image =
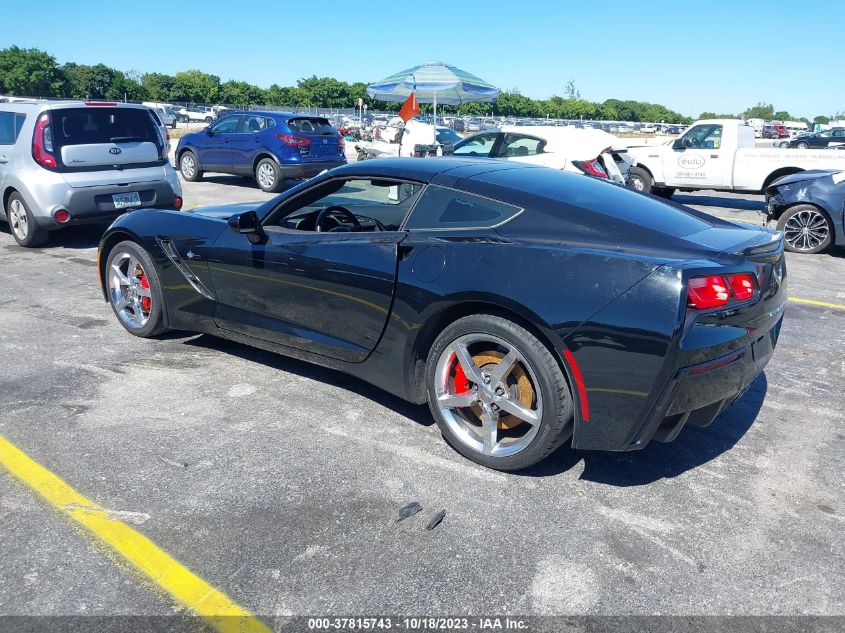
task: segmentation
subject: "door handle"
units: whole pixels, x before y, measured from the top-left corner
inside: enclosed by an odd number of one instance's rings
[[[0,155],[0,163],[2,163],[4,164],[9,162],[9,158],[5,155]]]
[[[720,156],[717,154],[712,154],[711,153],[710,158],[717,158]]]

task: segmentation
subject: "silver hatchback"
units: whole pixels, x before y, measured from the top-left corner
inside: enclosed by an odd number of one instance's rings
[[[0,220],[6,220],[16,241],[22,246],[34,247],[46,241],[50,231],[76,224],[107,222],[127,211],[138,208],[182,208],[182,193],[178,177],[168,160],[166,139],[147,108],[140,105],[106,102],[56,102],[33,100],[0,103]]]

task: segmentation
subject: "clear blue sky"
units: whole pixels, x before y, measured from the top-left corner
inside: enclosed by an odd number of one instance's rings
[[[573,78],[583,97],[597,102],[611,97],[657,102],[693,117],[701,112],[736,113],[762,100],[802,117],[845,111],[845,0],[765,0],[686,2],[663,0],[632,2],[609,0],[495,2],[471,0],[311,1],[235,0],[125,0],[97,1],[75,0],[0,0],[3,27],[0,31],[0,49],[13,44],[47,50],[60,62],[101,63],[123,70],[172,73],[194,67],[227,79],[242,79],[261,86],[294,84],[297,79],[315,74],[350,81],[374,81],[431,58],[450,62],[504,89],[517,88],[528,97],[543,98],[562,92],[567,81]]]

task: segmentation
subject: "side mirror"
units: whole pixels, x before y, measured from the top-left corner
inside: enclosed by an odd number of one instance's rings
[[[203,129],[204,133],[209,136],[213,136],[215,134],[214,133],[210,126],[207,127]]]
[[[673,142],[672,147],[672,148],[678,150],[687,148],[686,147],[683,138],[678,138]]]
[[[235,214],[229,217],[228,222],[229,229],[235,233],[246,234],[250,242],[254,244],[263,243],[266,239],[266,235],[255,211],[247,211],[241,213]]]

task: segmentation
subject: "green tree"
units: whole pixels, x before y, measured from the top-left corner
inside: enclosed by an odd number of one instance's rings
[[[816,116],[813,120],[813,123],[816,123],[825,125],[830,123],[830,118],[826,116],[822,115],[818,115],[820,116]]]
[[[159,73],[147,73],[142,76],[140,82],[151,100],[159,102],[168,102],[176,100],[174,96],[175,78],[170,75]]]
[[[220,90],[220,78],[195,69],[175,73],[171,96],[172,100],[194,103],[217,103]]]
[[[265,91],[258,87],[247,82],[230,80],[222,84],[219,95],[219,101],[226,104],[243,106],[261,104],[266,103],[266,98]]]
[[[771,104],[767,104],[764,102],[758,102],[758,104],[747,109],[742,114],[742,118],[746,119],[753,118],[759,118],[769,120],[774,119],[774,106]]]
[[[43,97],[63,96],[64,86],[64,79],[54,57],[45,52],[35,48],[23,49],[15,46],[0,50],[0,93],[18,96]]]
[[[786,111],[778,111],[773,114],[773,119],[783,121],[793,120],[792,115]]]
[[[566,99],[571,100],[577,100],[581,99],[581,93],[576,88],[575,83],[573,78],[566,85],[564,91],[564,95]]]

